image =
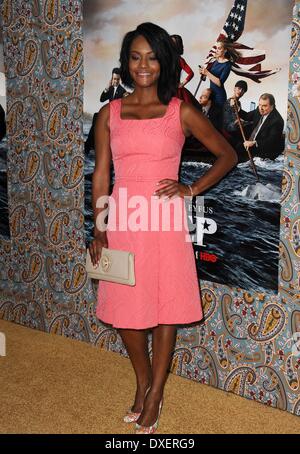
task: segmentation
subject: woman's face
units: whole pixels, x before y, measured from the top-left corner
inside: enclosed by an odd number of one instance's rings
[[[217,42],[216,45],[216,50],[215,55],[216,53],[216,58],[223,58],[225,55],[225,51],[224,44],[221,42]]]
[[[129,71],[132,78],[136,86],[144,87],[149,87],[153,85],[157,85],[160,74],[160,65],[155,55],[146,39],[142,36],[137,36],[133,41],[131,45],[129,56]]]

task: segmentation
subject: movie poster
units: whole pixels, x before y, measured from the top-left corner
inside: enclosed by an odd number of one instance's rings
[[[217,38],[224,32],[235,41],[240,52],[238,61],[225,82],[226,98],[234,98],[236,83],[244,81],[240,86],[247,87],[239,101],[238,111],[242,129],[236,115],[236,101],[230,105],[234,127],[224,127],[224,105],[222,117],[216,121],[212,113],[210,120],[233,143],[239,158],[239,163],[221,182],[194,200],[189,217],[197,229],[191,233],[199,279],[261,292],[278,292],[278,274],[280,218],[280,204],[287,108],[289,51],[293,0],[251,0],[247,1],[219,0],[210,1],[188,0],[184,2],[150,0],[137,2],[117,1],[84,1],[85,93],[84,97],[85,123],[85,136],[87,140],[93,115],[103,104],[103,92],[108,90],[113,68],[118,67],[120,46],[125,33],[136,28],[139,23],[150,21],[162,26],[172,35],[180,35],[183,41],[185,66],[181,74],[181,81],[189,80],[185,87],[204,112],[208,109],[206,102],[210,80],[200,75],[199,66],[204,67],[213,59]],[[180,170],[180,181],[187,184],[197,180],[212,164],[215,158],[197,140],[189,139],[184,145]],[[94,152],[90,146],[86,146],[86,194],[87,230],[90,236],[92,226],[91,197],[91,176],[94,164]],[[265,116],[259,109],[260,96],[265,93],[273,95],[275,104],[261,125],[257,125],[257,118]],[[247,150],[243,144],[247,141],[256,143]],[[262,100],[262,110],[270,100]]]
[[[199,279],[257,291],[278,293],[278,274],[280,218],[280,205],[284,144],[287,110],[289,53],[293,0],[213,0],[188,0],[184,2],[171,0],[143,0],[134,3],[127,0],[84,0],[83,5],[84,56],[84,119],[85,155],[85,195],[86,241],[90,241],[94,223],[91,202],[91,180],[95,162],[92,123],[94,115],[110,98],[110,94],[122,96],[129,91],[120,80],[113,81],[112,69],[119,67],[119,53],[123,36],[142,22],[149,21],[160,25],[172,35],[179,35],[183,42],[183,58],[185,63],[182,67],[181,82],[188,80],[184,87],[188,101],[194,103],[234,145],[238,153],[239,163],[220,183],[193,200],[189,220],[197,229],[191,232]],[[233,124],[224,128],[224,104],[217,114],[215,108],[206,104],[211,84],[209,77],[201,76],[199,67],[210,69],[215,59],[215,45],[218,37],[224,33],[238,45],[239,57],[224,83],[227,99],[233,99],[236,84],[242,82],[244,88],[247,83],[247,89],[238,100],[238,109],[235,101],[228,106]],[[189,184],[201,177],[213,163],[214,157],[196,140],[189,138],[183,147],[179,178],[182,183]],[[0,182],[1,236],[8,236],[6,172],[6,138],[0,142]],[[265,93],[273,95],[275,102],[276,120],[270,112],[262,124],[258,125],[260,96]],[[268,141],[275,122],[277,139]],[[257,143],[249,148],[250,155],[244,146],[245,140]],[[4,73],[2,47],[0,57],[0,72]],[[5,93],[0,93],[1,103],[5,109]],[[244,133],[243,137],[236,113],[236,107]],[[279,118],[284,122],[282,128]],[[113,89],[113,83],[119,85]]]

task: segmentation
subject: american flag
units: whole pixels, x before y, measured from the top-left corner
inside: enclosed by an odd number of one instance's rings
[[[249,78],[258,83],[260,83],[262,79],[267,77],[280,71],[280,67],[272,70],[262,70],[261,63],[266,57],[265,51],[252,48],[242,44],[236,41],[241,37],[244,29],[247,7],[247,0],[235,0],[232,8],[225,23],[222,31],[217,40],[218,41],[226,39],[233,43],[234,43],[234,48],[238,51],[240,55],[232,66],[232,71],[236,74],[245,78]],[[214,45],[206,58],[205,65],[209,70],[209,66],[215,61],[215,54],[216,46]]]
[[[237,41],[241,36],[244,29],[246,15],[247,5],[247,0],[235,0],[234,4],[225,23],[223,30],[219,37],[220,40],[223,36],[233,42]]]

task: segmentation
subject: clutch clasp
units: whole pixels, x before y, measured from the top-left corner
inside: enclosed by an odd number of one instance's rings
[[[112,263],[109,256],[107,255],[103,255],[100,260],[100,264],[104,272],[108,272],[111,267]]]

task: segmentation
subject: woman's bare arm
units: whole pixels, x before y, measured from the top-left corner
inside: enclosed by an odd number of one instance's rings
[[[181,104],[181,122],[183,131],[186,137],[192,135],[198,139],[207,149],[217,157],[217,159],[210,169],[202,176],[197,181],[192,184],[193,193],[196,195],[202,193],[222,179],[238,162],[237,154],[232,147],[217,130],[213,127],[211,123],[207,118],[191,105],[183,102]]]
[[[92,178],[92,205],[93,209],[95,226],[94,227],[94,237],[100,231],[97,227],[97,216],[102,212],[104,208],[97,208],[97,200],[102,196],[109,196],[110,180],[110,169],[111,157],[110,142],[109,119],[109,105],[106,105],[99,110],[95,124],[95,166]]]
[[[93,265],[99,262],[101,254],[102,247],[108,247],[106,233],[106,227],[104,222],[99,222],[99,219],[104,219],[107,213],[108,203],[105,204],[103,202],[100,207],[96,207],[100,197],[105,197],[108,202],[110,183],[110,170],[111,158],[109,120],[109,106],[108,104],[100,109],[96,119],[94,132],[95,136],[95,166],[92,178],[92,205],[94,217],[94,239],[89,246],[91,258]],[[106,212],[99,216],[104,210]]]

